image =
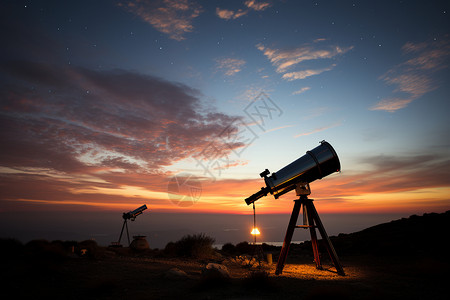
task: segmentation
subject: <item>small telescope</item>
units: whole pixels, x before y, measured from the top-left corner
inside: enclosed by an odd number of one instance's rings
[[[269,193],[273,195],[276,199],[282,195],[296,188],[297,183],[309,183],[322,178],[340,170],[340,161],[333,147],[327,141],[322,141],[319,146],[309,151],[304,155],[278,171],[269,176],[270,172],[268,168],[259,175],[264,178],[266,186],[261,188],[262,189],[244,200],[248,205],[256,201]]]
[[[143,211],[147,209],[147,206],[145,204],[140,207],[132,211],[130,211],[127,213],[123,213],[123,218],[124,220],[131,219],[129,220],[134,221],[137,216],[143,213]]]
[[[123,214],[122,216],[124,220],[118,242],[113,242],[113,246],[116,247],[122,247],[120,243],[123,233],[123,232],[126,227],[126,231],[128,240],[128,244],[130,247],[130,241],[128,228],[127,221],[128,220],[134,221],[138,215],[142,214],[145,209],[146,211],[147,207],[145,204],[140,207],[136,209]]]

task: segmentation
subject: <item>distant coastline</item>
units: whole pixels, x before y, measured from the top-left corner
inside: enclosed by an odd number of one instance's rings
[[[283,243],[283,241],[281,242],[256,242],[256,245],[260,245],[265,244],[272,246],[278,247],[282,247]],[[221,249],[224,244],[213,244],[213,248],[220,249]],[[304,242],[305,241],[292,241],[291,244],[300,244]],[[253,242],[249,241],[248,242],[249,244],[253,244]]]

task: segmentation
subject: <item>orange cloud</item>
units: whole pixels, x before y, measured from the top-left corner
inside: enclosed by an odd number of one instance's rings
[[[301,94],[311,89],[311,87],[304,87],[299,90],[293,92],[292,95],[296,95]]]
[[[337,46],[332,46],[327,49],[315,49],[309,45],[305,45],[294,49],[274,49],[266,47],[262,44],[258,44],[256,48],[264,53],[264,54],[271,62],[276,68],[277,73],[284,73],[290,68],[302,62],[310,60],[325,59],[332,58],[345,53],[352,49],[353,47],[344,48]]]
[[[219,17],[220,18],[227,20],[240,18],[248,13],[248,11],[246,10],[239,9],[239,10],[235,12],[230,10],[224,9],[216,8],[216,13]]]
[[[370,110],[381,110],[389,112],[394,112],[399,109],[406,107],[409,103],[413,101],[413,99],[390,98],[389,98],[388,99],[384,99],[376,104],[372,107],[371,106]]]
[[[245,61],[241,59],[227,58],[223,58],[221,59],[217,59],[216,62],[216,68],[219,70],[223,71],[226,76],[232,76],[241,71],[246,62]]]
[[[269,7],[270,7],[271,4],[268,2],[262,1],[264,2],[259,2],[255,0],[247,0],[244,4],[250,9],[252,9],[256,11],[260,11],[264,10]]]
[[[180,41],[185,39],[184,35],[193,30],[192,20],[200,15],[202,8],[194,2],[186,0],[155,0],[134,0],[118,4],[127,10],[135,14],[161,32],[169,35],[172,39]]]
[[[332,70],[336,65],[333,65],[327,68],[312,70],[306,70],[294,72],[285,73],[282,77],[284,79],[288,79],[286,80],[291,81],[300,79],[304,79],[311,76],[318,75],[324,72]]]
[[[262,11],[271,6],[269,2],[260,2],[253,0],[249,0],[244,3],[247,8],[249,8],[245,10],[243,9],[238,9],[237,11],[227,10],[229,9],[216,8],[216,13],[219,18],[227,20],[233,19],[237,19],[248,14],[249,10]]]

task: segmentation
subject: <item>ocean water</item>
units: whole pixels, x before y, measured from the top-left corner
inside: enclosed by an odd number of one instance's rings
[[[38,212],[25,212],[0,212],[0,238],[15,238],[25,243],[34,239],[59,240],[72,240],[79,241],[91,239],[96,240],[99,245],[106,246],[118,240],[123,223],[122,214],[115,212]],[[253,242],[253,237],[250,233],[253,226],[253,215],[197,214],[161,213],[146,211],[133,222],[128,222],[130,238],[135,235],[144,235],[152,248],[164,248],[168,242],[174,242],[189,234],[205,234],[215,239],[214,245],[222,245],[226,243],[236,244],[243,241]],[[359,231],[368,227],[404,217],[408,217],[412,214],[321,214],[320,217],[329,236]],[[263,241],[275,245],[282,245],[285,235],[290,215],[284,214],[261,215],[257,216],[257,226],[262,233],[257,238],[257,242]],[[298,242],[310,239],[309,230],[296,229],[292,240]],[[124,231],[121,243],[127,245],[126,235]]]
[[[265,244],[278,247],[282,247],[283,243],[284,242],[273,242],[269,241],[258,242],[257,240],[256,245],[260,245]],[[213,244],[213,248],[215,248],[220,250],[224,244]],[[291,244],[299,244],[305,241],[291,241]],[[246,241],[250,244],[252,244],[255,242],[251,241]]]

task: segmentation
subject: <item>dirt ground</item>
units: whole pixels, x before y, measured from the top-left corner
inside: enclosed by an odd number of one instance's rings
[[[231,280],[206,280],[202,278],[201,270],[209,261],[189,259],[144,256],[140,257],[124,257],[117,254],[99,259],[79,258],[74,257],[60,261],[50,260],[8,260],[3,257],[1,280],[2,290],[14,293],[14,298],[27,299],[326,299],[448,299],[447,289],[448,281],[448,265],[431,258],[411,257],[410,258],[361,256],[355,257],[340,257],[346,274],[342,276],[336,274],[334,267],[324,262],[324,270],[317,270],[309,258],[298,259],[289,257],[282,274],[278,276],[274,274],[276,261],[270,266],[253,269],[228,259],[214,260],[223,264],[229,269]],[[167,276],[167,271],[173,268],[177,268],[187,273],[185,277],[176,278]]]

